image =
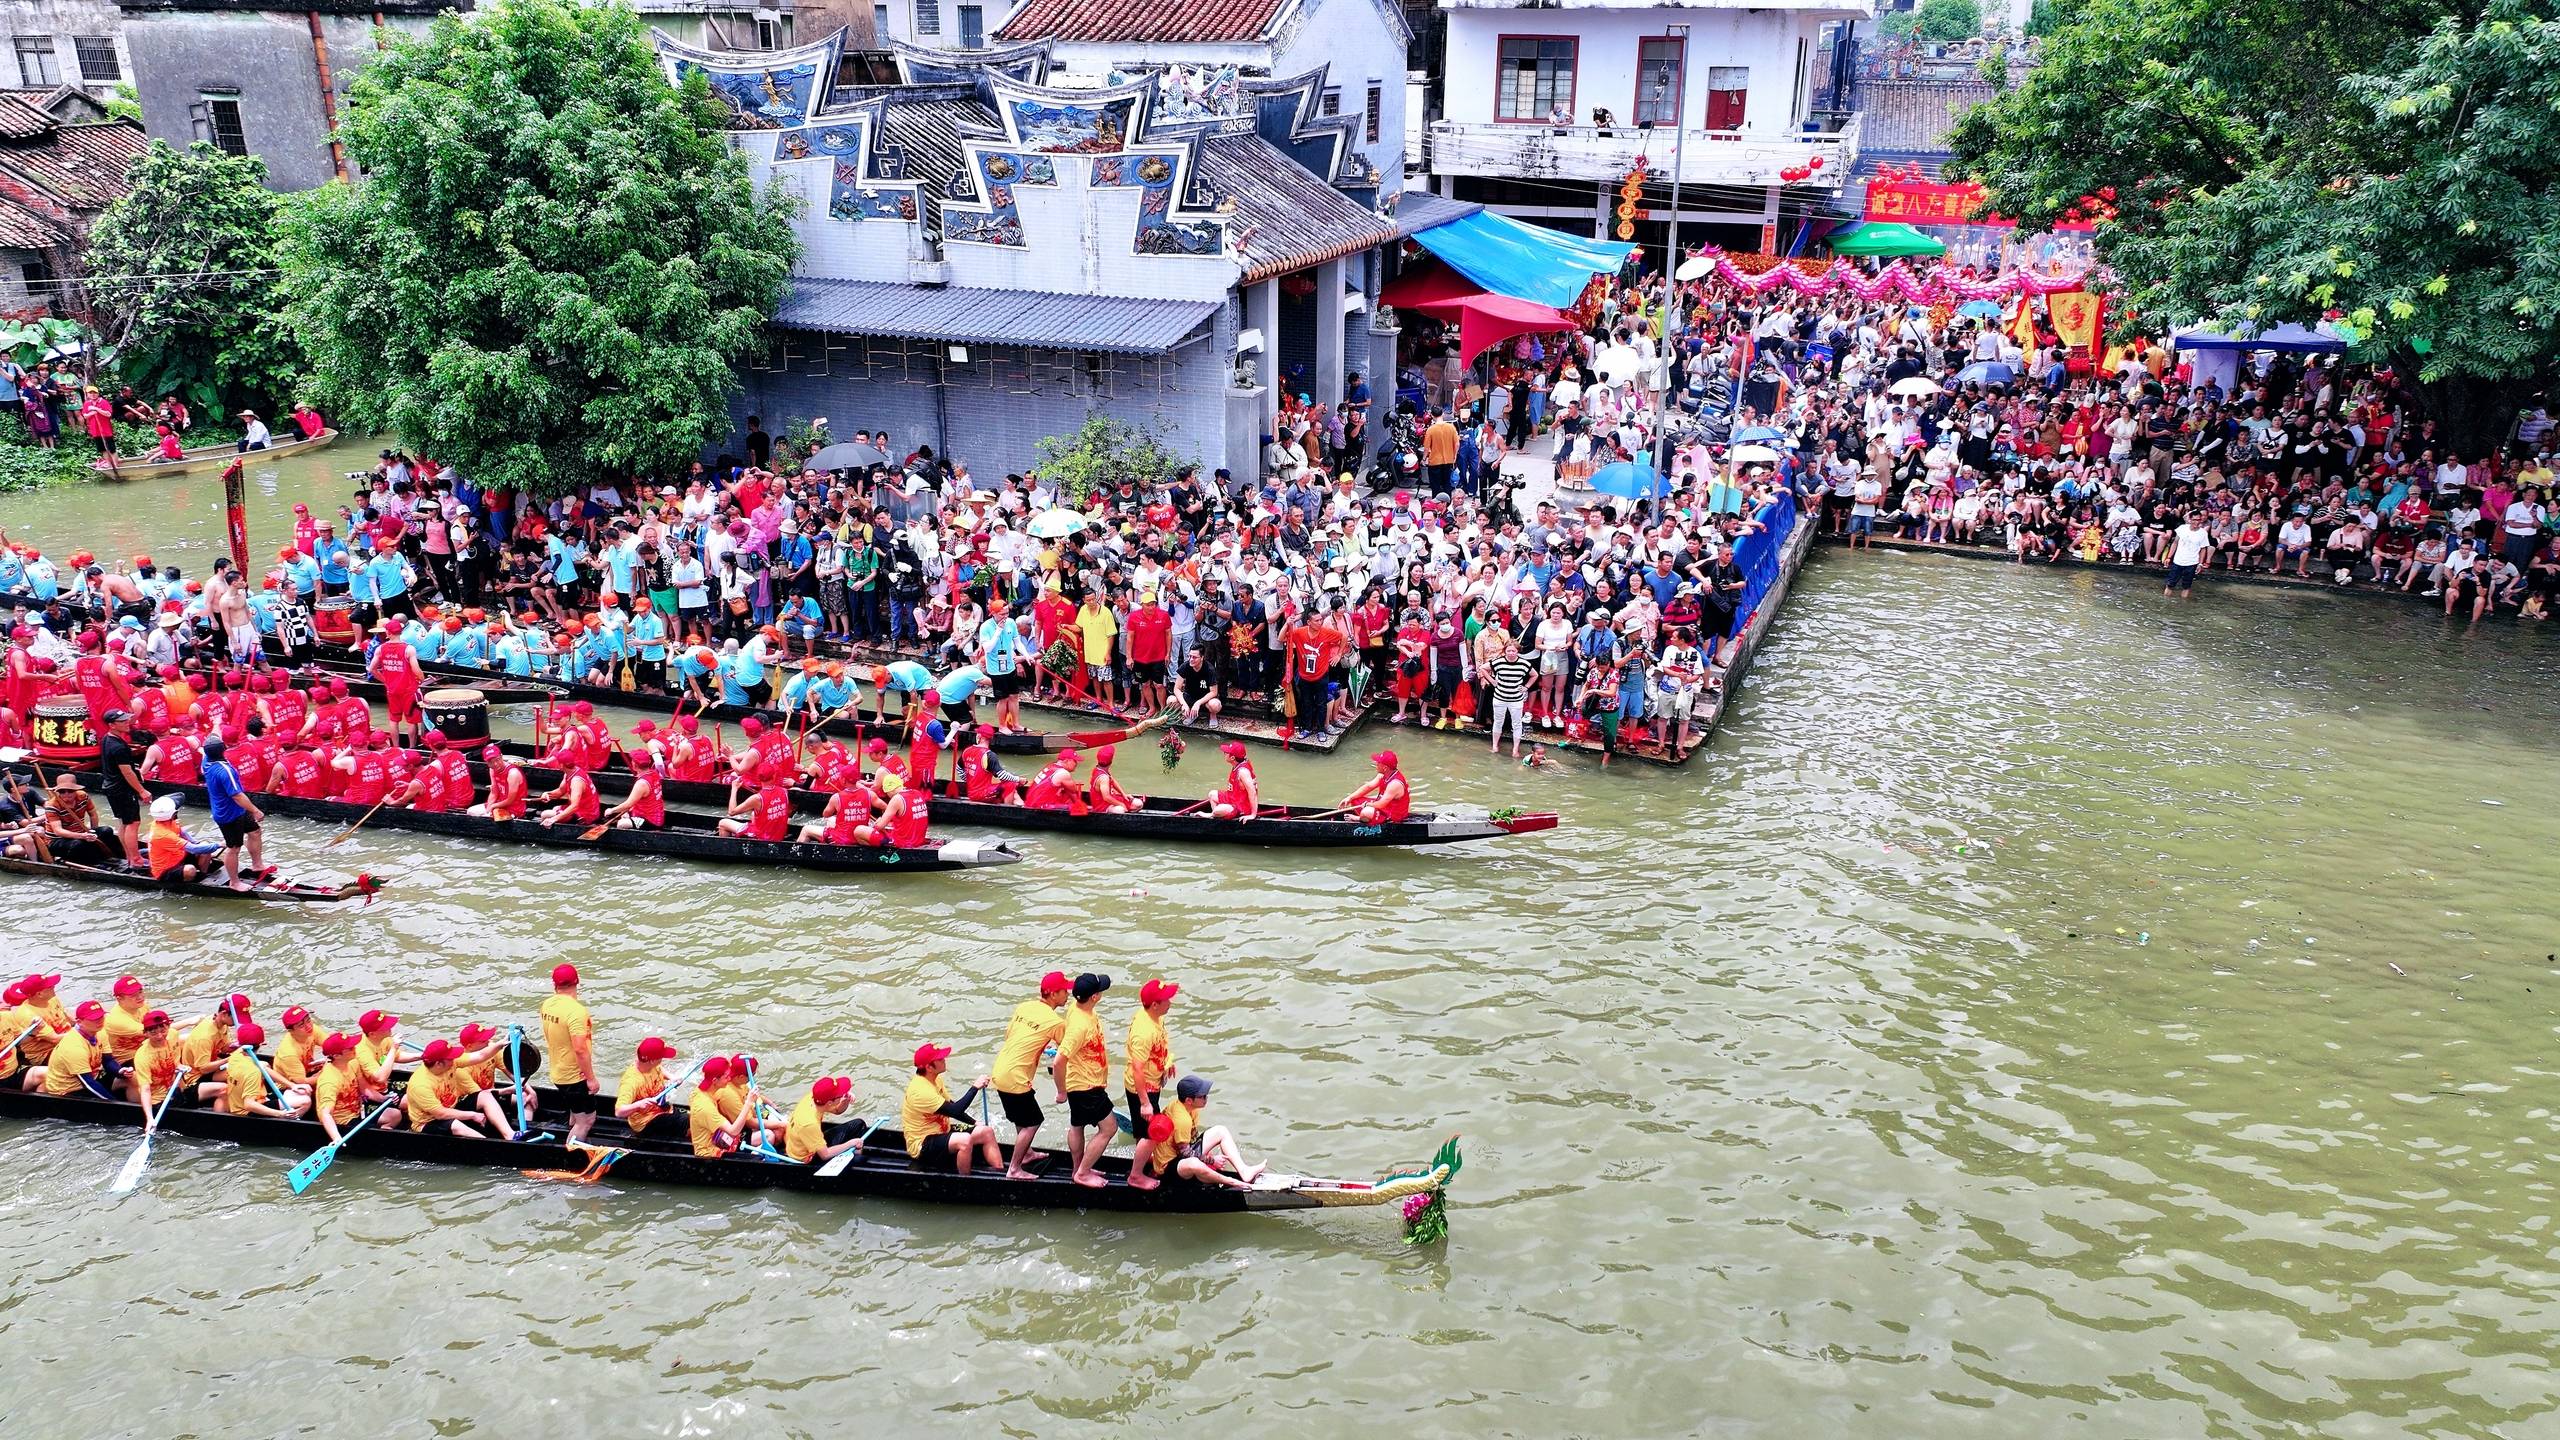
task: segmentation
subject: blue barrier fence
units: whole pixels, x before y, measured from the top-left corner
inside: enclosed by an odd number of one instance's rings
[[[1757,517],[1765,528],[1744,536],[1735,547],[1734,559],[1748,580],[1737,612],[1746,617],[1755,613],[1763,598],[1781,580],[1784,550],[1800,517],[1794,493],[1782,491],[1761,509]]]

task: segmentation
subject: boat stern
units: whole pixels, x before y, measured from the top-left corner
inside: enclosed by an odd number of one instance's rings
[[[955,839],[938,842],[934,852],[942,862],[957,866],[984,867],[1018,863],[1025,857],[1007,841],[999,840],[988,841]]]
[[[1555,829],[1559,823],[1559,816],[1554,812],[1533,812],[1506,816],[1497,816],[1488,822],[1507,834],[1519,835]]]

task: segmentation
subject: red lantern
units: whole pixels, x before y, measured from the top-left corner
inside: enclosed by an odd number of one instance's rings
[[[1810,159],[1807,166],[1811,170],[1817,171],[1822,168],[1824,161],[1823,157],[1817,156]]]

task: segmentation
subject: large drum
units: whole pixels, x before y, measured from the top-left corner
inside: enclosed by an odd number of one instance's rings
[[[426,691],[419,702],[426,726],[441,733],[447,744],[479,743],[489,738],[488,701],[481,690],[467,688],[444,688]]]
[[[313,611],[314,634],[321,643],[351,648],[359,642],[352,618],[353,601],[343,594],[318,598]]]
[[[99,753],[99,744],[89,725],[89,708],[86,699],[77,693],[62,693],[36,701],[30,721],[30,732],[36,754],[42,758],[59,762],[95,761]]]

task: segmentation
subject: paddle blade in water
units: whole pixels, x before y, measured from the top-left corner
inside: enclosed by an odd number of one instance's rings
[[[131,1192],[139,1183],[148,1165],[153,1136],[146,1136],[130,1154],[111,1182],[110,1193],[120,1195]]]
[[[334,1159],[337,1147],[332,1145],[316,1151],[299,1162],[287,1173],[288,1184],[293,1194],[302,1194],[327,1170]]]

